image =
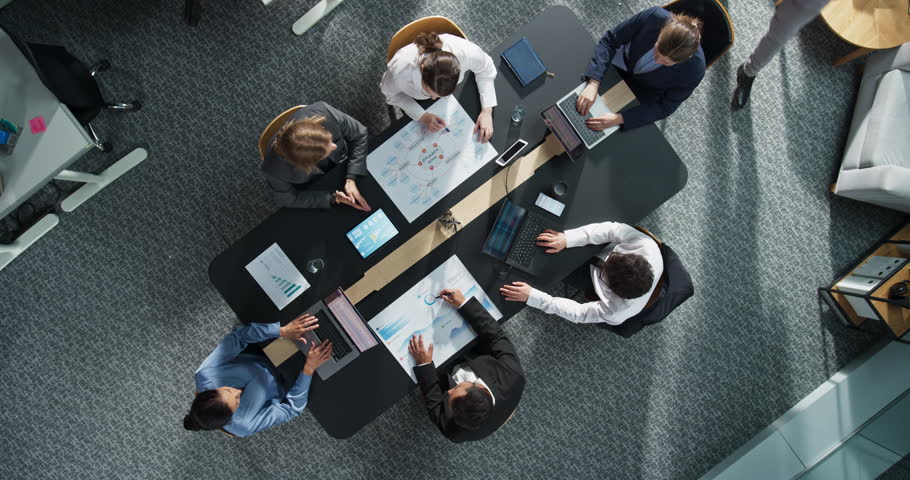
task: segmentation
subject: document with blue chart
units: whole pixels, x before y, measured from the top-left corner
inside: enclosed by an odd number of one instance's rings
[[[279,310],[283,309],[301,294],[311,286],[303,275],[290,260],[277,243],[273,244],[246,266],[247,270]]]
[[[490,143],[483,144],[477,141],[473,131],[475,123],[456,100],[450,96],[438,100],[425,111],[440,116],[448,127],[432,133],[417,121],[412,121],[367,156],[367,169],[410,223],[495,157],[497,153]]]
[[[397,230],[382,210],[379,209],[365,220],[348,232],[347,237],[353,244],[364,259],[379,248],[398,233]]]
[[[476,334],[454,307],[449,305],[441,298],[436,298],[441,290],[447,288],[460,289],[467,299],[476,298],[496,320],[502,319],[502,314],[476,281],[457,256],[453,255],[367,323],[415,383],[416,379],[413,370],[415,363],[408,350],[409,340],[414,335],[423,335],[424,342],[434,344],[433,359],[437,366],[444,362],[475,338]]]

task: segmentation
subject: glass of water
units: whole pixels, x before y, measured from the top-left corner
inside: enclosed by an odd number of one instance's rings
[[[517,104],[513,109],[511,113],[511,118],[512,122],[517,124],[522,122],[525,114],[525,107],[521,104]]]
[[[320,272],[325,266],[324,262],[321,258],[317,258],[311,260],[306,263],[306,270],[312,274],[316,274]]]

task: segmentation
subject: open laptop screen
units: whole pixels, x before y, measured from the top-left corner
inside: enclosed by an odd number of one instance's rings
[[[367,327],[365,322],[343,291],[339,288],[323,300],[325,304],[359,350],[362,352],[379,343],[378,342]]]
[[[498,215],[492,230],[489,235],[483,249],[483,253],[489,255],[502,261],[505,261],[508,255],[515,237],[519,231],[527,212],[525,208],[521,207],[506,199]]]
[[[578,159],[587,150],[582,139],[576,132],[568,120],[555,104],[540,113],[545,123],[563,147],[568,155],[573,161]]]

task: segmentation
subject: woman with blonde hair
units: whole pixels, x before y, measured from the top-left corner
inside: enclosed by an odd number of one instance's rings
[[[465,72],[472,71],[477,84],[482,108],[475,125],[474,132],[480,142],[486,143],[493,134],[492,111],[497,104],[494,82],[497,72],[492,59],[477,45],[463,38],[451,34],[420,33],[414,42],[399,49],[388,63],[388,68],[381,81],[380,88],[388,104],[400,108],[411,118],[418,121],[433,133],[447,127],[444,121],[440,116],[427,113],[416,101],[449,96],[464,78]]]
[[[297,110],[269,141],[269,146],[261,166],[274,199],[281,207],[302,208],[329,208],[335,204],[344,204],[363,211],[370,211],[370,206],[359,192],[356,182],[358,177],[366,174],[366,158],[368,151],[368,136],[366,127],[352,117],[323,102],[318,102]],[[316,177],[347,161],[345,183],[341,190],[327,191],[310,189],[308,184]]]
[[[611,63],[618,68],[619,72],[637,98],[639,105],[620,113],[611,113],[588,119],[587,124],[592,130],[601,130],[619,125],[621,129],[632,129],[658,121],[672,114],[684,100],[688,98],[703,78],[705,71],[705,57],[700,45],[702,22],[694,17],[672,13],[660,7],[652,7],[637,14],[606,33],[598,43],[594,56],[585,73],[588,84],[580,95],[576,106],[579,113],[587,115],[598,93],[600,81]]]

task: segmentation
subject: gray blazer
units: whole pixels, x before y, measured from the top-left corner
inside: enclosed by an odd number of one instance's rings
[[[303,208],[330,208],[333,191],[320,191],[308,189],[307,184],[315,178],[347,160],[347,178],[355,179],[367,173],[366,160],[368,149],[368,136],[366,127],[352,117],[323,102],[318,102],[299,109],[287,120],[289,121],[321,115],[327,118],[323,125],[332,136],[332,140],[337,146],[336,150],[320,163],[314,171],[308,174],[279,157],[272,147],[275,135],[269,141],[269,146],[261,167],[274,199],[280,207]]]

